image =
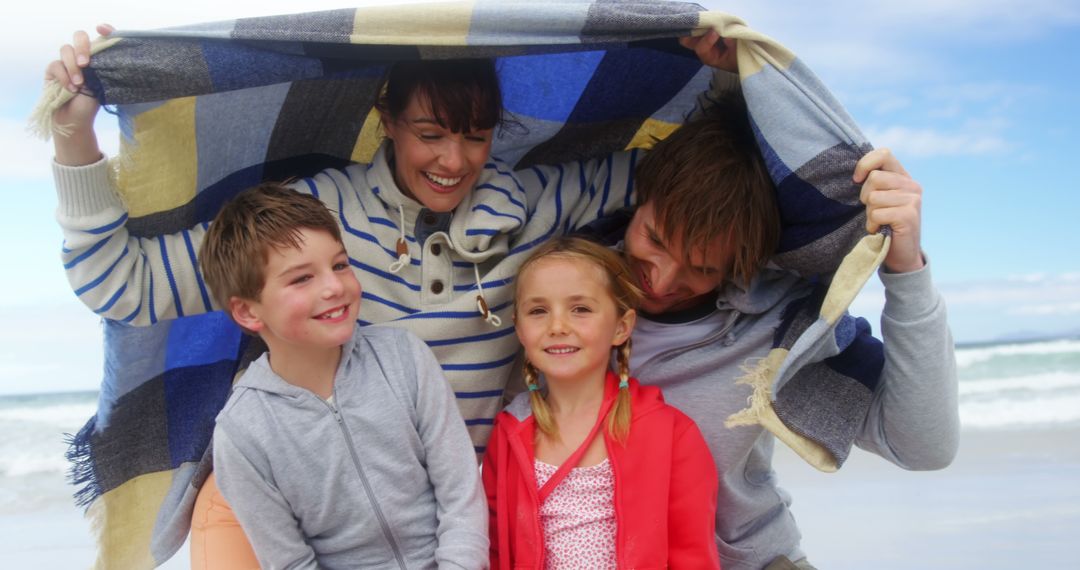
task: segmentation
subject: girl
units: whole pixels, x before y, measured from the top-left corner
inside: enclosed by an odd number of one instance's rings
[[[559,238],[546,242],[526,260],[519,271],[515,294],[514,316],[517,335],[525,350],[525,378],[528,389],[498,415],[484,460],[483,478],[490,509],[491,568],[719,568],[714,529],[718,480],[712,457],[696,425],[684,414],[665,404],[658,388],[642,386],[628,375],[631,335],[641,294],[618,253],[580,238]],[[608,368],[614,348],[618,374]],[[538,371],[544,375],[545,389],[539,388]]]

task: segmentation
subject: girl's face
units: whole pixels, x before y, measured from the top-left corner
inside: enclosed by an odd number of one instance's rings
[[[627,341],[633,329],[635,313],[631,310],[619,316],[603,270],[589,262],[580,259],[553,256],[537,260],[519,274],[515,318],[516,331],[530,362],[544,374],[549,383],[563,381],[580,381],[602,375],[608,370],[612,347]]]
[[[384,130],[393,143],[395,160],[394,171],[395,181],[401,191],[433,211],[440,212],[452,211],[473,189],[489,158],[492,144],[493,129],[456,133],[440,125],[426,98],[413,95],[399,118],[383,120]]]

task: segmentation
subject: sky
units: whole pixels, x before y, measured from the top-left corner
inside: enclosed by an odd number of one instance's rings
[[[889,147],[923,188],[923,243],[937,285],[946,299],[955,340],[966,344],[1022,336],[1080,335],[1080,255],[1074,252],[1073,217],[1080,212],[1080,197],[1068,169],[1080,162],[1080,62],[1080,4],[1072,0],[913,0],[879,3],[833,0],[806,2],[712,1],[701,4],[742,17],[751,27],[774,38],[795,52],[835,93],[876,147]],[[144,2],[100,0],[75,7],[49,2],[22,2],[9,9],[9,31],[0,38],[0,70],[7,79],[0,93],[0,163],[11,180],[4,192],[8,220],[0,228],[4,276],[0,281],[0,394],[97,389],[101,376],[100,326],[96,317],[77,301],[67,284],[59,259],[61,236],[54,220],[55,198],[50,174],[51,144],[27,135],[25,123],[40,93],[44,68],[75,30],[107,21],[122,29],[144,29],[252,16],[352,6],[363,2],[305,1],[216,2],[192,0],[160,6]],[[880,284],[873,278],[852,309],[875,323],[884,299]],[[115,150],[115,121],[102,112],[97,129],[107,152]]]

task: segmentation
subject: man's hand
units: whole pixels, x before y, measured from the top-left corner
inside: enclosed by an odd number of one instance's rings
[[[867,231],[875,234],[882,225],[889,225],[892,230],[892,242],[884,263],[887,270],[896,273],[903,273],[918,270],[924,266],[920,241],[922,188],[906,171],[890,150],[882,148],[870,152],[857,162],[853,182],[862,184],[860,199],[867,207]]]
[[[734,73],[738,72],[736,57],[736,42],[731,39],[721,38],[717,30],[711,30],[700,36],[690,36],[678,38],[682,46],[695,52],[703,64],[715,68]]]

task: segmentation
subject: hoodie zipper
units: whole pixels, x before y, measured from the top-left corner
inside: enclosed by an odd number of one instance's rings
[[[732,315],[728,317],[727,321],[721,329],[696,343],[668,350],[654,356],[640,365],[633,375],[638,378],[645,377],[649,377],[648,371],[651,365],[669,360],[676,356],[699,348],[713,343],[730,334],[740,320],[742,313],[735,309],[730,309]]]
[[[372,488],[365,474],[358,456],[351,436],[343,418],[336,407],[327,401],[322,400],[332,413],[346,440],[351,457],[366,494],[380,524],[385,537],[390,546],[401,570],[408,570],[400,549],[392,534],[389,524],[378,503]]]

